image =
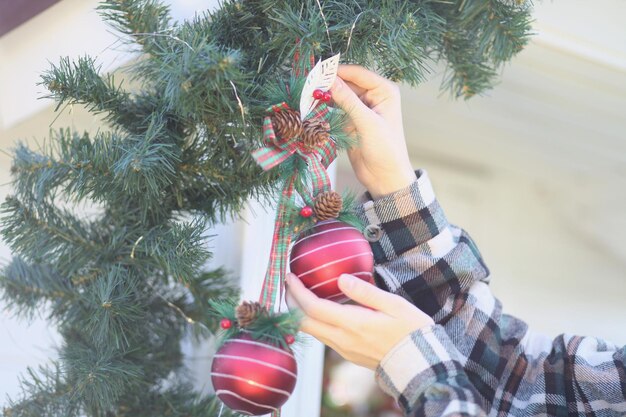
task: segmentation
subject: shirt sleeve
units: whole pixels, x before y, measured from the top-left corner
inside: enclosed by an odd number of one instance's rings
[[[397,400],[407,415],[415,417],[444,417],[487,416],[480,404],[480,397],[468,379],[462,367],[460,355],[441,326],[434,326],[418,330],[402,339],[383,359],[376,370],[376,380],[382,389]]]
[[[406,298],[433,318],[442,327],[457,355],[455,361],[460,364],[467,379],[475,389],[473,400],[492,415],[539,416],[568,415],[626,416],[626,347],[621,348],[596,338],[562,335],[553,340],[530,331],[523,321],[502,313],[502,304],[492,294],[488,285],[489,271],[471,237],[462,229],[450,224],[435,197],[427,172],[417,171],[417,180],[411,186],[373,201],[367,194],[357,213],[366,223],[366,237],[370,240],[375,259],[375,277],[378,286]],[[414,393],[415,385],[411,385],[403,396],[419,402],[405,409],[414,410],[416,405],[420,403]],[[411,359],[406,356],[402,358],[407,366]]]

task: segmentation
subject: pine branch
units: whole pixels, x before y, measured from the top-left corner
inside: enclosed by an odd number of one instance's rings
[[[85,334],[89,335],[93,343],[98,346],[111,346],[117,349],[122,349],[130,347],[133,333],[142,331],[141,326],[146,319],[145,315],[149,309],[149,295],[139,288],[145,284],[134,274],[120,265],[115,265],[104,275],[99,277],[84,288],[81,298],[81,303],[68,312],[64,318],[64,323],[82,323]]]
[[[130,194],[133,198],[142,199],[147,206],[155,206],[164,198],[164,190],[173,182],[180,159],[180,151],[173,143],[169,142],[164,130],[164,121],[161,116],[156,114],[147,129],[142,135],[130,135],[121,139],[117,144],[117,157],[110,161],[115,185],[120,187],[122,192]]]
[[[102,2],[97,9],[104,20],[115,29],[121,33],[130,36],[132,41],[142,46],[145,52],[150,52],[154,47],[158,46],[160,38],[153,35],[166,33],[170,28],[170,23],[169,8],[161,2],[157,0],[108,0]]]
[[[265,174],[251,156],[252,151],[260,146],[260,135],[257,129],[252,125],[241,126],[237,120],[217,127],[199,125],[190,133],[179,165],[178,182],[172,186],[170,194],[176,197],[177,208],[200,212],[212,222],[221,221],[238,214],[246,201],[251,198],[267,200],[276,190],[275,176]]]
[[[172,222],[162,226],[156,227],[148,231],[138,239],[131,254],[136,264],[145,264],[153,266],[157,265],[166,276],[172,276],[176,282],[185,282],[191,278],[209,258],[210,254],[206,247],[205,237],[203,234],[207,227],[206,219],[198,217],[187,222]]]
[[[118,417],[152,417],[157,416],[180,417],[200,416],[209,417],[229,417],[237,415],[224,406],[215,396],[209,395],[201,395],[195,392],[192,385],[188,383],[179,382],[174,384],[174,386],[160,391],[152,390],[130,395],[123,399],[124,407],[119,409],[116,415]]]
[[[12,171],[20,198],[28,205],[44,204],[44,200],[52,201],[59,195],[75,203],[90,198],[101,203],[107,203],[112,198],[118,199],[122,196],[133,198],[141,207],[160,207],[174,179],[179,163],[179,149],[174,145],[163,141],[165,128],[159,116],[155,115],[152,122],[144,133],[138,135],[130,134],[124,135],[100,133],[92,140],[86,134],[80,135],[66,131],[61,131],[53,135],[50,141],[55,146],[42,150],[48,154],[34,152],[22,145],[16,149]],[[174,201],[170,195],[170,201]]]
[[[87,412],[93,415],[103,415],[107,411],[113,411],[117,402],[124,393],[146,386],[140,363],[132,361],[121,352],[109,347],[101,347],[84,343],[77,339],[73,339],[71,344],[67,343],[61,350],[60,355],[63,362],[67,385],[71,388],[70,394],[85,404],[87,408]]]
[[[43,313],[48,306],[45,302],[51,302],[51,311],[57,311],[66,308],[68,304],[75,301],[76,295],[69,280],[63,277],[49,265],[29,263],[17,255],[0,273],[0,289],[2,293],[2,299],[5,305],[5,309],[17,315],[32,319],[36,312]]]
[[[160,103],[158,98],[151,94],[139,93],[133,97],[130,93],[123,90],[121,83],[117,83],[113,74],[100,75],[100,66],[95,65],[95,58],[85,56],[73,61],[68,57],[62,57],[57,65],[51,64],[51,68],[42,74],[42,80],[39,84],[45,86],[50,93],[42,98],[54,99],[57,103],[55,111],[65,105],[83,104],[86,109],[95,114],[103,114],[105,121],[119,124],[132,133],[139,133],[146,129],[152,113],[158,110]]]
[[[231,116],[225,121],[224,116],[233,114],[239,108],[233,91],[233,85],[239,86],[242,91],[251,77],[241,65],[241,57],[238,51],[219,46],[211,40],[199,35],[193,23],[185,23],[176,29],[174,37],[162,40],[159,48],[154,50],[149,57],[137,63],[133,70],[134,77],[159,92],[164,101],[165,110],[191,123],[201,123],[210,126],[232,121]]]
[[[524,48],[529,41],[531,32],[530,2],[523,0],[501,1],[503,0],[492,0],[490,4],[490,12],[487,20],[493,23],[484,29],[486,41],[483,42],[489,48],[495,64],[500,65],[511,59]]]
[[[469,98],[486,90],[491,87],[501,64],[520,51],[527,42],[530,32],[530,21],[529,6],[520,2],[504,2],[497,0],[491,0],[482,2],[457,2],[456,11],[448,21],[440,56],[448,62],[448,71],[444,78],[443,87],[451,92],[457,97]],[[449,9],[451,4],[439,7]]]
[[[186,292],[174,303],[178,305],[188,318],[203,325],[198,329],[197,325],[194,329],[200,330],[207,329],[214,332],[218,329],[218,322],[211,319],[210,314],[211,310],[208,301],[220,298],[233,299],[238,297],[238,290],[234,285],[233,280],[222,268],[214,270],[200,273],[186,281],[184,285]],[[201,332],[196,335],[206,336],[206,332]]]
[[[15,197],[8,196],[5,201],[0,207],[1,211],[2,236],[12,249],[30,259],[37,260],[45,258],[49,261],[57,260],[71,252],[79,250],[84,252],[87,257],[101,252],[104,248],[97,231],[93,230],[90,224],[77,218],[68,211],[44,204],[34,208],[25,205]],[[78,261],[79,257],[74,257],[74,261]]]
[[[77,399],[72,398],[71,390],[65,381],[59,363],[53,361],[49,366],[41,367],[36,371],[31,368],[27,368],[27,376],[21,378],[20,383],[22,394],[20,401],[9,399],[7,406],[3,410],[3,417],[79,417],[81,412]]]
[[[19,143],[14,153],[14,160],[11,168],[11,172],[15,178],[15,188],[22,199],[35,204],[39,204],[59,187],[65,180],[65,178],[72,169],[78,167],[73,165],[59,163],[49,156],[33,151],[27,147],[23,143]]]
[[[275,65],[282,63],[280,56],[286,57],[274,50],[276,43],[270,42],[273,30],[269,20],[269,15],[274,8],[281,9],[285,6],[284,2],[254,1],[243,2],[235,0],[227,0],[222,2],[221,7],[203,17],[201,21],[197,22],[200,31],[211,33],[218,44],[243,52],[243,62],[245,66],[255,72],[257,77],[262,79],[265,77],[274,75],[273,69]],[[291,38],[288,43],[293,43],[296,38]],[[265,45],[260,49],[258,45]]]
[[[68,129],[62,129],[58,131],[51,131],[49,139],[46,146],[38,152],[34,152],[23,143],[19,143],[14,152],[14,157],[11,172],[15,180],[15,187],[23,200],[30,200],[37,204],[45,199],[55,199],[58,189],[62,188],[64,197],[75,203],[79,202],[87,198],[102,200],[103,195],[108,195],[108,183],[100,189],[98,179],[105,179],[111,176],[111,171],[108,164],[108,158],[112,156],[117,137],[104,133],[98,133],[92,144],[88,134],[79,134]]]
[[[34,152],[22,144],[17,147],[12,167],[16,188],[22,201],[29,206],[60,197],[75,203],[90,199],[99,203],[121,208],[128,214],[137,213],[143,223],[157,211],[167,218],[171,210],[185,207],[205,212],[212,222],[237,213],[249,197],[262,198],[273,193],[272,176],[261,175],[261,170],[251,158],[250,152],[256,146],[258,133],[250,131],[238,139],[233,127],[228,126],[213,136],[205,128],[189,138],[183,154],[176,145],[164,143],[165,126],[156,115],[150,129],[141,135],[123,135],[100,132],[90,139],[88,135],[62,130],[53,133],[48,146],[40,152]],[[131,198],[132,207],[125,207],[127,198]]]
[[[51,64],[51,68],[43,74],[41,84],[45,86],[51,93],[44,98],[51,98],[57,101],[56,111],[64,104],[86,104],[88,110],[96,114],[103,112],[114,112],[126,108],[130,95],[117,86],[113,75],[109,74],[103,78],[99,74],[99,69],[95,65],[95,59],[84,55],[76,61],[71,61],[69,57],[63,57],[57,65]]]

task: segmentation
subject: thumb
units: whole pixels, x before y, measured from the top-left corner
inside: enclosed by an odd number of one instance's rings
[[[370,108],[366,106],[352,89],[341,78],[337,77],[331,89],[332,97],[335,104],[348,114],[353,121],[368,117],[369,113],[372,112]]]
[[[370,283],[349,274],[342,274],[339,278],[338,283],[339,289],[348,297],[354,301],[364,306],[395,316],[392,312],[396,310],[399,303],[398,297],[381,289]]]

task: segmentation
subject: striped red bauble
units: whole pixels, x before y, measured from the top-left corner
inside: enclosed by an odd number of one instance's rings
[[[370,245],[361,232],[356,228],[338,220],[332,219],[318,223],[310,230],[298,238],[292,248],[290,255],[290,270],[297,275],[304,285],[319,297],[341,302],[348,301],[347,297],[338,289],[337,280],[340,275],[345,273],[350,274],[372,283],[374,260]]]
[[[278,410],[287,400],[295,387],[297,375],[297,365],[293,352],[289,349],[276,346],[254,339],[247,332],[243,332],[236,337],[226,340],[216,353],[213,360],[211,371],[211,380],[217,396],[226,406],[239,413],[249,415],[264,415]]]

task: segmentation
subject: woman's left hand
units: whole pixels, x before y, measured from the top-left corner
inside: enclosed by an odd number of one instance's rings
[[[295,275],[290,273],[287,277],[287,303],[290,309],[300,309],[304,315],[300,330],[313,336],[337,352],[346,359],[354,363],[374,370],[386,354],[409,333],[434,324],[433,319],[403,298],[382,290],[371,284],[351,275],[345,274],[339,277],[338,286],[344,294],[360,305],[345,305],[319,298],[305,287]]]

